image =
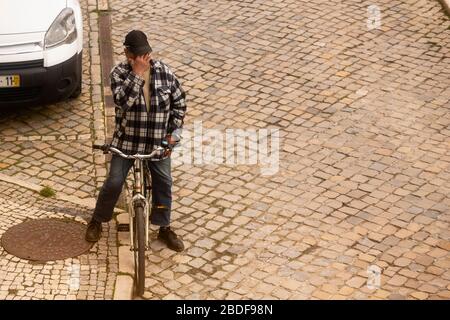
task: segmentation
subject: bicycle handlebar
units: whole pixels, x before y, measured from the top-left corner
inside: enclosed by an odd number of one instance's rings
[[[163,153],[166,149],[170,149],[169,147],[163,148],[165,147],[158,147],[153,150],[150,154],[146,155],[137,154],[131,155],[124,154],[123,152],[107,144],[99,145],[94,144],[92,149],[97,149],[102,150],[105,154],[111,152],[115,153],[124,158],[129,159],[149,159],[154,157],[157,155],[162,155]]]

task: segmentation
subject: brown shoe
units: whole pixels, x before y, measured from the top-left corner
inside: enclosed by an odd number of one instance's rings
[[[92,219],[88,224],[85,236],[85,240],[89,242],[96,242],[100,239],[102,231],[102,227],[101,223],[96,221]]]
[[[166,227],[164,228],[160,228],[159,230],[158,239],[159,239],[165,243],[168,247],[170,249],[175,251],[180,252],[184,250],[184,245],[182,241],[175,233],[175,232],[170,229],[170,227]]]

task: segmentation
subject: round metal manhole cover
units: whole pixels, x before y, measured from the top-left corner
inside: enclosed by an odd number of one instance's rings
[[[1,242],[4,249],[9,253],[20,258],[35,261],[46,261],[59,260],[77,256],[86,252],[91,248],[93,244],[86,241],[84,238],[86,226],[80,223],[73,221],[57,219],[40,219],[36,220],[30,220],[14,226],[7,230],[2,237]]]

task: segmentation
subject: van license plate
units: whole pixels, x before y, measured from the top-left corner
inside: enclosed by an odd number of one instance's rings
[[[0,75],[0,88],[19,87],[20,87],[20,76],[18,75],[5,75],[7,76]]]

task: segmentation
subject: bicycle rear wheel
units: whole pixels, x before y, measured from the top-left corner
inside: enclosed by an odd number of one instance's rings
[[[145,242],[145,226],[144,211],[143,207],[139,205],[135,205],[134,210],[135,215],[133,223],[134,236],[133,243],[134,247],[135,283],[135,294],[138,296],[142,296],[144,292],[145,282]]]

